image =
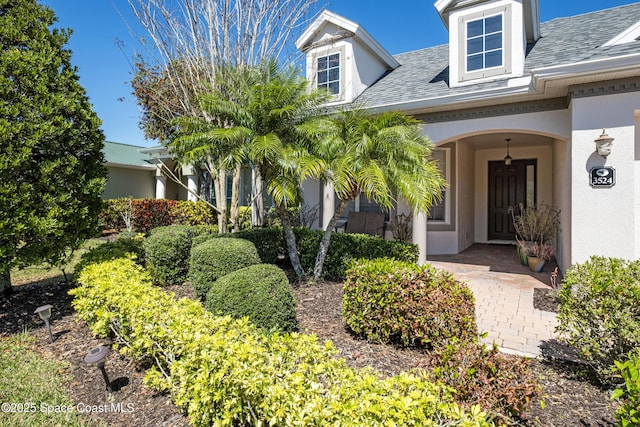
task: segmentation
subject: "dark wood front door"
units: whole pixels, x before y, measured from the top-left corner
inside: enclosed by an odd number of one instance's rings
[[[488,217],[488,240],[515,240],[515,232],[511,215],[509,211],[509,206],[517,206],[521,203],[525,204],[527,199],[527,160],[513,160],[510,166],[505,165],[504,161],[489,161],[489,172]]]

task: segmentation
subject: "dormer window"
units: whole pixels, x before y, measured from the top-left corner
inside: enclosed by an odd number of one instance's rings
[[[331,93],[335,95],[340,94],[340,53],[336,53],[325,56],[317,57],[317,87],[326,89]]]
[[[457,78],[453,79],[452,86],[501,78],[511,75],[516,68],[519,74],[524,66],[524,45],[522,41],[514,43],[517,38],[514,31],[513,12],[512,4],[485,9],[478,7],[470,11],[462,10],[451,18],[455,19],[456,37],[451,38],[450,51],[451,57],[458,59],[456,63],[451,64],[451,70]]]
[[[466,23],[466,68],[467,72],[471,72],[496,67],[501,67],[503,64],[503,15],[501,14],[470,21]]]

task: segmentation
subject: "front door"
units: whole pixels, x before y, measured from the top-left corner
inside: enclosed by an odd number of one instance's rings
[[[511,165],[506,166],[504,161],[489,161],[489,170],[488,219],[488,240],[515,240],[515,231],[509,207],[516,207],[521,203],[525,205],[532,200],[535,194],[535,160],[512,160]]]

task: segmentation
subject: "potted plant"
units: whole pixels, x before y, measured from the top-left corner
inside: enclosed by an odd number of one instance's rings
[[[521,250],[526,251],[527,257],[527,263],[531,271],[540,272],[543,270],[545,263],[553,257],[555,253],[555,249],[553,245],[548,242],[533,242],[532,244],[528,245],[526,249],[521,248]]]
[[[552,207],[546,204],[530,204],[525,207],[521,202],[517,207],[510,207],[509,211],[512,217],[513,224],[516,232],[516,238],[519,258],[523,265],[528,265],[527,255],[530,251],[530,247],[535,243],[541,244],[550,244],[555,237],[559,228],[560,220],[560,210]]]

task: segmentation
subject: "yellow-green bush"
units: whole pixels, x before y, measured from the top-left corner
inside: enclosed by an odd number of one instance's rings
[[[629,353],[628,358],[625,362],[615,361],[616,370],[620,375],[624,381],[624,387],[614,390],[611,398],[618,399],[622,398],[622,404],[617,411],[616,416],[622,427],[631,427],[640,425],[640,348]]]
[[[171,393],[175,403],[186,412],[194,426],[278,425],[283,426],[386,426],[391,425],[414,426],[490,426],[485,414],[475,407],[466,413],[453,402],[450,390],[427,381],[418,374],[403,374],[383,380],[372,370],[357,370],[347,367],[344,361],[335,357],[336,352],[330,343],[320,344],[315,337],[297,334],[263,334],[246,319],[233,320],[229,317],[216,317],[205,310],[199,302],[185,299],[179,300],[152,285],[148,274],[128,258],[87,266],[79,278],[80,285],[71,292],[74,296],[73,306],[95,333],[101,336],[114,335],[121,351],[141,361],[153,362],[155,366],[146,375],[146,383]]]

